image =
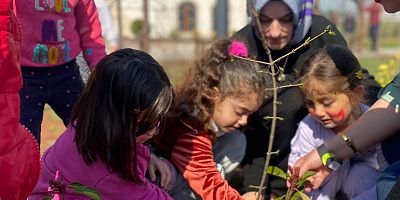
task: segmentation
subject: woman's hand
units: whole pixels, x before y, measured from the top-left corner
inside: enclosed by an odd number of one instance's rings
[[[166,162],[169,162],[161,158],[158,158],[155,154],[151,153],[150,157],[149,168],[149,172],[150,180],[154,182],[155,182],[157,177],[156,175],[156,171],[158,171],[160,175],[160,186],[165,189],[170,189],[170,187],[172,179],[172,170]]]

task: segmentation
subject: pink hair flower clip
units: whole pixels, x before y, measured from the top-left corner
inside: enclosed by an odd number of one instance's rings
[[[248,50],[244,42],[234,41],[232,41],[229,51],[229,56],[235,56],[244,57],[248,57],[249,53],[248,54]]]

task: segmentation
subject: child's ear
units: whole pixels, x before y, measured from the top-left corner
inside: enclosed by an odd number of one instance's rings
[[[358,95],[361,97],[363,97],[364,93],[365,90],[363,86],[359,85],[361,86],[357,86],[353,91]]]
[[[358,103],[362,101],[364,94],[365,90],[363,86],[360,85],[353,89],[353,91],[356,95],[355,99],[353,101]]]
[[[220,94],[219,89],[217,87],[213,87],[211,91],[212,100],[213,98],[214,100],[219,98]]]

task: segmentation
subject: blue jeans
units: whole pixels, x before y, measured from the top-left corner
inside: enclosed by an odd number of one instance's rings
[[[371,49],[373,50],[377,50],[377,44],[378,46],[377,42],[379,33],[379,25],[371,25],[370,28],[369,32],[371,41]]]
[[[396,183],[396,182],[400,180],[400,160],[396,162],[387,167],[380,175],[378,179],[377,188],[378,200],[382,200],[386,199],[392,188]]]
[[[23,86],[20,92],[21,108],[20,119],[21,123],[27,127],[34,135],[39,145],[40,145],[40,138],[41,126],[43,115],[44,105],[47,103],[62,120],[65,126],[69,125],[70,113],[73,106],[84,86],[82,79],[79,72],[79,67],[74,60],[59,66],[49,67],[27,67],[23,66],[21,67],[23,78]]]

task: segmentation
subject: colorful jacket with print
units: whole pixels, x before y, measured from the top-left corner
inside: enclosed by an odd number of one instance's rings
[[[100,59],[106,55],[104,41],[101,35],[101,26],[98,17],[97,9],[93,0],[15,0],[14,10],[21,23],[22,31],[22,41],[23,47],[21,50],[21,62],[22,66],[42,67],[49,67],[64,64],[74,59],[82,50],[83,56],[90,67],[94,67]]]

